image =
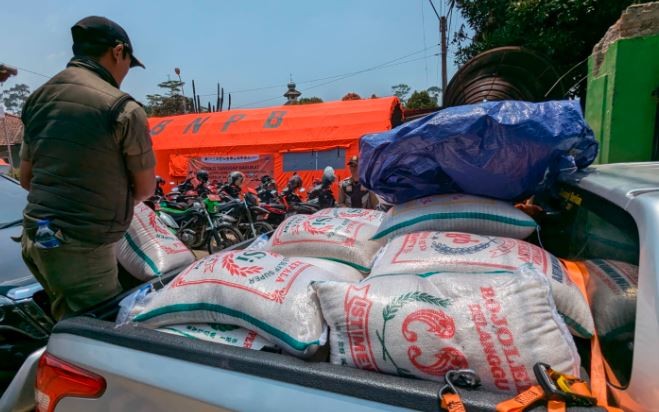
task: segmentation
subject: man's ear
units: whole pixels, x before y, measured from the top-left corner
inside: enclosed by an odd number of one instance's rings
[[[121,60],[124,50],[124,45],[122,44],[118,44],[111,49],[112,51],[112,53],[113,59],[117,61]]]

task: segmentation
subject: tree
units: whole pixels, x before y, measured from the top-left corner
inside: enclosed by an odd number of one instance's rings
[[[20,113],[25,102],[30,94],[30,90],[28,85],[24,84],[17,84],[0,95],[5,106],[7,111],[16,114]]]
[[[170,80],[159,83],[158,87],[166,90],[165,95],[157,94],[151,94],[146,96],[148,102],[145,109],[149,116],[168,116],[177,114],[181,114],[192,111],[192,99],[181,95],[182,89],[184,82],[176,80]]]
[[[298,99],[298,104],[302,105],[305,104],[310,104],[323,103],[323,101],[321,98],[317,97],[305,97]]]
[[[560,73],[564,73],[587,58],[591,53],[594,46],[603,36],[607,30],[620,16],[622,11],[631,4],[646,1],[620,0],[590,0],[576,1],[554,0],[453,0],[455,4],[475,34],[470,38],[464,25],[454,36],[453,44],[457,46],[456,63],[462,64],[479,53],[492,48],[512,45],[525,47],[544,55],[552,61]],[[568,78],[573,84],[584,77],[587,72],[586,64],[581,64],[578,70],[574,70]]]
[[[402,83],[391,87],[394,96],[398,97],[401,102],[405,103],[406,99],[406,97],[409,93],[410,91],[410,87],[406,84],[402,84]]]
[[[361,96],[358,94],[354,92],[348,92],[347,94],[343,96],[341,100],[343,101],[354,100],[361,100]]]
[[[406,103],[406,109],[426,109],[433,108],[437,107],[437,99],[430,96],[429,92],[424,90],[425,91],[414,91]]]
[[[427,89],[428,94],[434,99],[436,103],[439,101],[439,95],[440,97],[442,91],[441,90],[440,88],[436,86],[432,86]]]

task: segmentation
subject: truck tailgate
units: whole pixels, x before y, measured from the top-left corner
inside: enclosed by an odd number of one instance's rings
[[[429,411],[440,410],[437,394],[441,384],[426,381],[403,378],[324,363],[306,362],[290,356],[192,340],[131,325],[116,327],[113,323],[86,317],[77,317],[57,323],[48,345],[48,352],[61,359],[102,375],[107,381],[107,390],[100,399],[65,398],[57,405],[63,410],[154,410],[248,410],[289,411],[314,409],[314,411],[363,411],[411,409]],[[468,411],[494,411],[495,405],[508,396],[479,391],[462,390],[462,394]],[[569,408],[570,411],[597,411],[592,408]],[[529,410],[545,410],[544,406]]]

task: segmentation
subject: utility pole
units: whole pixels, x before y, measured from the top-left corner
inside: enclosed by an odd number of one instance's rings
[[[443,98],[447,85],[447,20],[445,16],[441,16],[439,19],[439,26],[441,37],[441,57],[442,93],[442,105],[443,103]]]
[[[174,72],[175,70],[175,74],[178,76],[181,89],[181,93],[183,98],[182,101],[182,105],[183,113],[187,115],[187,103],[183,87],[183,83],[181,77],[181,73],[180,68],[176,67],[175,66]]]
[[[440,39],[441,55],[441,82],[442,102],[442,106],[443,104],[444,95],[447,85],[447,20],[446,16],[440,15],[434,5],[433,0],[428,0],[439,22]]]

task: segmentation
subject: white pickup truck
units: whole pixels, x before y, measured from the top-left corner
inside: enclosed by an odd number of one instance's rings
[[[0,402],[0,410],[21,410],[34,408],[34,378],[37,367],[42,378],[36,388],[39,411],[218,411],[229,410],[290,411],[305,410],[324,411],[439,410],[438,383],[386,375],[330,364],[323,358],[309,363],[284,354],[252,350],[193,340],[132,325],[114,326],[118,300],[113,300],[86,315],[65,320],[56,325],[43,355],[36,353],[30,357]],[[546,196],[541,201],[546,213],[540,217],[542,245],[557,256],[574,260],[599,258],[623,260],[639,266],[635,330],[624,340],[602,343],[602,352],[608,365],[607,378],[611,403],[627,411],[659,411],[659,163],[598,165],[562,179],[553,196]],[[461,392],[467,411],[494,411],[496,404],[507,396],[478,390]],[[588,341],[576,340],[586,371],[590,358]],[[544,410],[545,406],[537,406],[534,410]]]

